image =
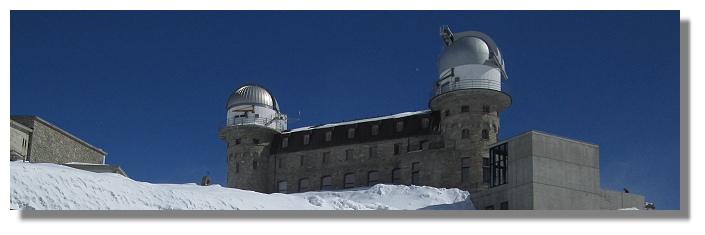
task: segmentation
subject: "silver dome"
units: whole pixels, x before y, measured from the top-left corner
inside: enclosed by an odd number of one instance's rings
[[[491,38],[485,34],[477,31],[467,31],[451,35],[452,40],[444,51],[439,60],[438,65],[440,74],[449,69],[457,66],[471,64],[481,64],[496,67],[500,69],[504,78],[506,78],[506,74],[504,71],[504,62],[501,56],[499,49]]]
[[[271,108],[279,112],[279,107],[277,101],[269,90],[263,86],[259,84],[246,84],[238,89],[232,93],[227,102],[226,109],[241,105],[256,105]]]

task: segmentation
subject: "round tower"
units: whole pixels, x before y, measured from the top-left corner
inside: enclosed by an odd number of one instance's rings
[[[430,109],[441,113],[441,129],[446,148],[456,149],[453,161],[461,162],[470,169],[469,178],[462,181],[461,188],[471,191],[477,191],[487,188],[487,183],[489,170],[487,166],[489,159],[482,160],[489,157],[487,146],[498,141],[500,123],[499,114],[511,104],[511,98],[501,80],[507,78],[502,57],[498,47],[490,37],[483,33],[475,31],[469,31],[453,34],[448,27],[444,25],[441,29],[441,37],[447,46],[438,61],[439,71],[439,77],[431,94],[429,105]]]
[[[228,166],[227,187],[266,192],[269,163],[269,145],[275,135],[287,129],[287,115],[280,113],[278,104],[271,91],[259,84],[246,84],[235,91],[231,94],[226,105],[227,112],[225,125],[220,129],[218,134],[221,139],[227,142],[227,160]]]

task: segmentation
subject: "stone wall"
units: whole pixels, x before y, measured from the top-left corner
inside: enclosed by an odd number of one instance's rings
[[[21,124],[32,129],[28,151],[29,159],[30,162],[43,162],[61,164],[71,162],[79,162],[99,164],[103,164],[106,153],[100,149],[96,148],[63,130],[36,116],[11,116],[11,119],[16,121]]]

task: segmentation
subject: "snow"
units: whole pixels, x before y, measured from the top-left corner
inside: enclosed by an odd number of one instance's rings
[[[155,184],[136,181],[114,173],[96,173],[49,163],[28,163],[19,161],[10,163],[10,208],[18,210],[423,210],[427,209],[440,210],[474,210],[469,192],[456,189],[445,189],[422,186],[411,186],[379,184],[375,186],[350,190],[312,192],[289,194],[266,194],[244,190],[222,187],[218,185],[201,186],[194,183],[182,184]]]
[[[422,110],[424,111],[407,112],[391,115],[372,118],[362,119],[344,122],[328,124],[323,125],[311,126],[303,127],[290,130],[284,132],[287,133],[296,132],[301,131],[317,129],[329,128],[337,126],[347,125],[365,122],[375,121],[382,120],[399,118],[416,115],[430,112],[430,110]]]

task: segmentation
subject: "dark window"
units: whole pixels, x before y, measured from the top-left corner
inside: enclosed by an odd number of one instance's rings
[[[400,121],[396,123],[396,132],[403,132],[404,125],[403,121]]]
[[[419,185],[419,176],[420,164],[419,162],[415,162],[413,163],[412,164],[412,185]]]
[[[468,157],[464,157],[466,158],[462,158],[461,163],[461,182],[469,182],[470,180],[470,158]]]
[[[482,139],[486,139],[485,140],[489,139],[489,131],[487,129],[483,129],[482,132]]]
[[[283,138],[282,141],[282,148],[284,148],[288,147],[288,138]]]
[[[470,134],[469,129],[462,129],[461,134],[461,138],[465,139],[470,138]]]
[[[468,105],[464,105],[466,106],[461,106],[461,112],[469,112],[469,110],[470,110]]]
[[[397,184],[401,184],[401,169],[397,168],[392,170],[392,184],[399,185]]]
[[[490,107],[488,106],[483,106],[483,112],[485,113],[489,113],[490,111]]]
[[[345,152],[345,160],[352,160],[353,156],[353,150],[351,149],[347,149]]]
[[[394,144],[394,155],[396,155],[400,154],[400,144]]]
[[[372,158],[377,157],[377,147],[375,146],[371,146],[369,149],[369,157]]]
[[[325,141],[327,141],[327,142],[332,140],[332,131],[327,131],[325,135]]]
[[[430,122],[428,118],[423,118],[421,122],[421,127],[424,128],[428,128],[429,126],[429,124]]]
[[[488,206],[487,207],[486,205],[485,210],[494,210],[494,206],[492,205]]]
[[[379,182],[379,172],[375,171],[372,171],[368,173],[368,186],[372,186],[378,184]]]
[[[241,144],[242,139],[241,141],[241,139],[236,139],[235,143],[236,145]]]
[[[379,131],[379,125],[372,125],[371,130],[371,134],[374,135],[378,135]]]
[[[321,180],[321,190],[329,190],[333,189],[332,184],[332,177],[330,176],[323,176]]]
[[[310,136],[311,135],[307,134],[305,135],[304,135],[303,139],[303,143],[304,145],[308,145],[309,143]]]
[[[488,183],[490,182],[490,169],[489,158],[482,158],[483,176],[483,182]]]
[[[258,139],[253,139],[253,144],[259,144],[260,142],[260,140]]]
[[[240,169],[239,164],[240,163],[236,163],[235,166],[235,173],[239,173],[239,167]]]
[[[446,116],[446,117],[450,115],[450,110],[445,110],[444,112],[444,116]]]
[[[278,192],[281,193],[287,193],[287,182],[285,181],[279,181],[278,184]]]
[[[283,158],[279,158],[278,161],[278,168],[283,168],[284,162],[283,164],[284,160]]]
[[[493,187],[505,184],[507,183],[507,159],[508,155],[507,144],[505,143],[494,147],[490,148],[490,168],[491,178],[490,187]]]
[[[257,169],[257,161],[255,160],[253,160],[252,165],[252,169]]]
[[[509,210],[509,208],[508,201],[504,201],[506,202],[502,202],[500,205],[500,210]]]
[[[309,190],[309,179],[305,178],[299,181],[299,192],[305,192]]]
[[[305,163],[305,155],[301,155],[300,158],[300,166],[303,166]]]
[[[348,138],[351,139],[355,137],[355,128],[349,128],[348,131]]]
[[[328,152],[324,152],[322,155],[322,163],[323,165],[327,164],[328,161],[329,163],[329,159],[330,153]]]
[[[349,173],[344,175],[344,188],[351,188],[355,187],[355,185],[356,177],[354,173]]]

